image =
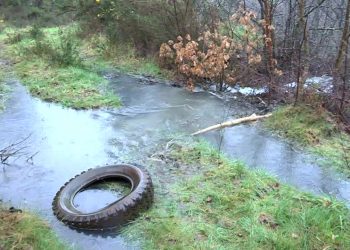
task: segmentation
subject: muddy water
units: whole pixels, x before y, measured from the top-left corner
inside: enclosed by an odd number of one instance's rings
[[[28,147],[24,150],[30,155],[37,153],[31,162],[20,159],[0,171],[0,199],[22,208],[28,208],[36,211],[49,221],[57,233],[71,245],[83,249],[136,249],[137,243],[126,242],[119,236],[106,238],[85,235],[69,229],[56,220],[51,211],[51,202],[58,189],[71,177],[89,168],[119,162],[140,162],[148,156],[150,148],[164,141],[164,137],[176,133],[190,133],[206,126],[228,119],[229,115],[237,116],[243,113],[250,113],[249,108],[239,102],[227,103],[207,93],[190,93],[182,89],[169,87],[162,84],[150,85],[139,84],[136,79],[129,76],[111,77],[111,87],[121,96],[124,107],[118,110],[78,111],[63,108],[58,105],[46,103],[31,97],[21,85],[14,83],[13,97],[9,101],[7,110],[0,115],[0,148],[32,134],[26,143]],[[309,156],[265,132],[256,124],[225,129],[224,133],[210,132],[204,137],[228,154],[245,161],[251,168],[262,168],[277,176],[282,180],[304,190],[335,196],[350,203],[350,183],[330,171],[319,168]],[[111,196],[101,194],[95,202],[102,204],[110,201]]]

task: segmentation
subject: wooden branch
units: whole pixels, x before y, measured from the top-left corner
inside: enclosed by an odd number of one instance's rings
[[[321,27],[319,28],[309,28],[309,30],[313,30],[326,31],[336,31],[343,30],[341,28],[337,28],[323,27],[324,28]]]
[[[208,132],[213,130],[220,129],[227,127],[235,126],[244,123],[251,122],[255,121],[272,116],[272,114],[268,114],[260,116],[258,116],[255,114],[252,115],[247,117],[245,117],[229,121],[224,122],[219,124],[214,125],[204,129],[198,131],[190,135],[192,135],[193,136]]]
[[[2,164],[6,164],[9,158],[21,157],[25,155],[26,155],[25,150],[29,147],[24,145],[26,142],[31,136],[31,134],[29,135],[23,139],[8,146],[2,149],[0,149],[0,163]]]

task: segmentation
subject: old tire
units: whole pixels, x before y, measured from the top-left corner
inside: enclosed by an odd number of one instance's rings
[[[98,230],[119,229],[120,227],[136,217],[139,213],[149,208],[153,200],[153,190],[152,181],[147,171],[144,169],[134,165],[123,164],[91,169],[76,176],[66,183],[57,193],[53,201],[52,206],[55,216],[61,221],[72,228],[88,230]],[[81,213],[73,204],[73,199],[77,193],[92,184],[107,178],[120,178],[128,180],[131,184],[131,192],[127,195],[105,207],[93,213]]]

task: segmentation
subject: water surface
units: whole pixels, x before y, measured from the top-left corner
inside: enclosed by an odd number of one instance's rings
[[[72,177],[89,168],[123,162],[139,162],[148,157],[151,149],[164,142],[164,138],[170,134],[181,133],[189,134],[199,129],[245,113],[250,114],[249,106],[240,101],[227,102],[205,92],[190,93],[183,89],[170,87],[163,84],[147,85],[139,84],[134,77],[127,76],[111,77],[111,86],[120,96],[124,106],[120,109],[85,111],[77,111],[41,101],[31,97],[21,85],[13,82],[14,90],[5,112],[0,114],[0,149],[31,134],[27,142],[27,152],[29,156],[35,154],[31,163],[22,158],[5,167],[5,171],[0,170],[0,199],[17,207],[30,209],[36,211],[49,221],[56,232],[71,245],[83,249],[137,249],[137,243],[126,242],[122,237],[116,236],[107,238],[91,236],[76,232],[63,225],[52,215],[51,204],[54,195],[64,183]],[[282,181],[313,193],[331,195],[350,203],[350,182],[331,171],[317,166],[311,157],[294,148],[289,144],[267,133],[256,124],[227,128],[222,132],[216,130],[203,136],[227,154],[244,161],[252,168],[262,168],[276,176]],[[107,198],[106,202],[110,202],[115,196]],[[83,197],[80,202],[86,202]]]

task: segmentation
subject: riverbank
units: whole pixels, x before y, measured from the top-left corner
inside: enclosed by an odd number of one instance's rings
[[[171,243],[180,248],[192,247],[201,248],[267,248],[349,248],[348,230],[348,211],[343,204],[337,201],[306,194],[284,185],[263,173],[248,171],[244,164],[220,156],[206,144],[190,145],[174,145],[166,158],[175,172],[180,168],[186,168],[185,175],[179,175],[174,178],[164,177],[161,191],[158,187],[155,208],[135,223],[136,231],[131,227],[125,230],[144,242],[146,248],[167,248]],[[154,134],[149,134],[155,129],[145,130],[146,119],[136,123],[129,117],[125,120],[119,116],[113,127],[117,129],[113,135],[124,132],[122,138],[107,138],[116,143],[115,147],[120,143],[124,145],[127,140],[127,149],[144,145],[145,141],[139,142],[136,138],[153,138]],[[24,73],[22,79],[31,79],[34,86],[42,78],[44,83],[38,87],[38,96],[44,99],[42,89],[55,87],[55,83],[49,81],[57,76],[50,74],[51,66],[43,58],[28,65],[20,61],[14,65],[18,72],[31,72],[29,76]],[[49,153],[47,159],[55,163],[52,169],[60,168],[56,165],[64,156],[64,152],[73,152],[77,156],[75,168],[83,161],[78,154],[89,155],[85,147],[83,153],[75,148],[71,149],[66,145],[57,158]],[[163,106],[158,107],[156,103],[143,104],[145,100],[138,96],[135,106],[142,111],[148,111],[150,106],[165,110]],[[93,65],[91,59],[85,59],[81,69],[93,69],[97,72],[107,64],[97,63]],[[98,130],[83,134],[81,138],[77,139],[77,133],[72,133],[72,138],[78,146],[83,138],[98,134],[101,129],[98,125]],[[204,106],[208,99],[197,106],[185,105],[185,110],[209,110],[213,106]],[[62,96],[69,95],[65,91],[70,87],[68,80],[74,79],[70,74],[61,81],[68,82],[57,102],[64,104]],[[92,145],[90,154],[94,155],[99,148],[98,142],[103,143],[104,139],[99,138],[86,144]],[[65,134],[64,140],[56,144],[49,140],[45,147],[65,143],[69,128],[63,133],[51,130],[50,134]],[[172,117],[179,117],[171,123],[179,122],[184,115],[171,109]],[[149,118],[150,120],[167,122],[171,119],[158,116]],[[180,122],[194,124],[192,114]],[[63,68],[53,65],[52,68],[61,76],[66,74],[58,71]],[[174,102],[179,106],[185,98],[190,98],[188,93],[183,93],[181,103]],[[79,127],[79,131],[93,121],[87,119],[83,126]],[[110,146],[112,154],[121,151]],[[80,104],[69,100],[67,106]],[[134,100],[137,92],[133,92],[129,97]],[[75,70],[76,66],[64,66],[64,70],[71,67]],[[164,103],[156,94],[157,102]],[[106,151],[104,146],[101,155],[105,156]],[[125,127],[132,128],[132,133],[128,130],[124,131]],[[296,208],[291,216],[290,207]],[[135,134],[135,131],[142,131],[143,135]],[[221,110],[221,102],[215,110]],[[169,89],[161,93],[165,96]],[[149,99],[153,101],[155,99],[152,95]],[[74,88],[80,89],[79,83]],[[133,160],[136,155],[129,155]],[[66,162],[61,162],[65,165],[71,165]],[[54,114],[52,110],[46,113]],[[165,170],[170,165],[164,165]],[[72,160],[71,154],[67,159]],[[83,76],[87,72],[80,72]],[[155,126],[151,122],[151,129]],[[48,161],[41,164],[48,165]],[[152,173],[156,176],[157,170]],[[196,120],[202,122],[203,118]],[[77,96],[82,97],[81,92]],[[140,103],[146,106],[140,107]]]
[[[350,216],[349,211],[344,204],[330,198],[314,196],[297,190],[280,182],[264,173],[248,170],[243,163],[228,158],[218,152],[206,143],[202,142],[174,142],[168,145],[169,151],[154,155],[161,161],[165,162],[169,168],[181,173],[176,182],[172,182],[174,172],[170,171],[161,178],[168,181],[156,181],[156,199],[153,208],[125,229],[124,233],[134,240],[141,241],[145,249],[167,249],[170,243],[176,249],[192,248],[197,249],[348,249],[350,245]],[[149,167],[154,174],[160,170],[155,167]]]
[[[334,168],[350,177],[350,135],[341,130],[332,115],[325,110],[321,108],[317,110],[307,106],[284,106],[286,107],[281,107],[274,112],[272,117],[268,118],[264,124],[269,129],[273,132],[298,144],[313,154],[320,156],[319,164],[328,167]]]
[[[45,250],[49,249],[56,250],[69,249],[53,232],[48,225],[41,219],[35,215],[12,208],[13,209],[5,209],[0,203],[0,249],[26,249]]]
[[[125,108],[117,109],[114,114],[103,111],[82,112],[69,109],[62,109],[59,105],[49,104],[30,97],[21,87],[19,92],[14,92],[13,99],[17,104],[5,111],[1,121],[3,128],[1,137],[6,144],[17,140],[19,133],[39,135],[39,140],[33,140],[29,148],[35,152],[40,151],[40,157],[34,157],[35,166],[26,165],[25,160],[17,162],[21,167],[14,166],[7,169],[6,180],[0,187],[3,200],[12,200],[13,194],[12,190],[17,190],[14,206],[20,206],[25,199],[27,207],[39,207],[44,214],[51,214],[52,196],[64,182],[76,174],[89,168],[114,161],[136,162],[145,166],[151,171],[157,192],[154,205],[155,212],[150,218],[154,225],[150,232],[158,233],[157,228],[169,228],[168,235],[174,231],[178,246],[185,229],[181,223],[189,218],[195,222],[204,217],[203,223],[196,223],[189,228],[195,231],[189,237],[196,236],[201,241],[203,224],[209,224],[211,228],[204,228],[204,244],[209,244],[214,236],[216,245],[235,246],[241,235],[245,235],[244,240],[251,236],[240,225],[246,222],[239,220],[242,216],[248,221],[252,221],[253,234],[261,229],[255,221],[260,214],[264,212],[283,225],[282,230],[270,234],[267,239],[286,240],[293,227],[297,238],[305,232],[298,227],[314,228],[307,237],[311,238],[315,234],[328,244],[331,238],[341,237],[335,244],[346,244],[342,231],[334,226],[336,220],[332,216],[330,225],[320,229],[306,219],[305,225],[300,222],[302,214],[289,220],[286,207],[294,206],[307,216],[314,216],[309,220],[318,220],[329,215],[322,212],[320,216],[312,215],[312,211],[318,213],[316,208],[322,207],[322,201],[331,202],[330,208],[338,217],[346,215],[342,205],[338,207],[339,202],[307,195],[300,192],[274,191],[277,181],[263,174],[245,170],[244,164],[236,162],[224,167],[219,164],[217,153],[201,143],[196,150],[191,143],[183,145],[174,141],[167,143],[166,135],[182,131],[187,135],[199,129],[198,125],[202,126],[221,121],[222,117],[218,111],[225,107],[221,101],[206,93],[190,93],[182,89],[169,87],[159,84],[148,86],[138,84],[135,78],[120,76],[110,80],[125,102]],[[254,160],[251,166],[266,166],[267,170],[274,171],[274,166],[287,169],[280,177],[284,179],[291,177],[298,180],[293,183],[300,188],[311,188],[306,183],[316,181],[312,190],[324,190],[339,197],[340,192],[348,193],[348,188],[321,181],[329,176],[313,171],[308,175],[310,169],[304,161],[299,161],[300,152],[294,152],[284,143],[257,129],[254,125],[225,129],[225,139],[238,144],[229,146],[222,143],[222,150],[228,153],[234,151]],[[118,247],[117,238],[99,239],[79,234],[65,227],[59,235],[71,244],[86,248],[98,246],[103,249],[109,249],[115,243]],[[237,237],[227,242],[227,236],[235,233],[235,226],[241,228]],[[156,243],[165,248],[172,243],[172,237],[165,235],[168,241]],[[176,221],[161,221],[174,213],[179,214],[184,218],[174,217]],[[201,212],[199,216],[190,217],[186,215],[197,211],[198,207]],[[223,230],[225,237],[221,238],[214,232]],[[174,151],[163,153],[166,144]],[[250,243],[252,247],[257,245],[260,236]],[[135,237],[142,241],[145,237],[135,232]],[[61,123],[56,121],[69,118],[70,123]],[[195,207],[182,212],[182,206]],[[161,150],[150,150],[155,145],[159,145]],[[329,235],[326,240],[323,231],[327,229]],[[192,244],[192,241],[185,238],[184,244]],[[280,203],[275,202],[282,197],[287,200]],[[141,225],[141,234],[148,231]],[[150,158],[154,159],[153,165],[146,161]],[[147,213],[141,220],[148,221]],[[234,107],[241,112],[243,106]],[[34,186],[38,196],[32,194]],[[304,173],[297,168],[306,168]],[[299,208],[294,203],[300,200]],[[278,218],[279,210],[284,215]],[[178,220],[182,222],[174,228]],[[348,222],[341,221],[346,227]],[[178,189],[182,186],[189,189]],[[242,210],[242,214],[234,213]],[[94,197],[98,202],[100,197]],[[241,224],[234,224],[236,220]],[[144,243],[146,247],[151,243]],[[217,169],[215,173],[210,171]]]
[[[58,28],[51,28],[35,31],[33,27],[29,27],[22,29],[4,29],[0,36],[0,41],[2,49],[1,57],[9,62],[10,68],[26,87],[27,86],[31,94],[40,98],[46,101],[59,103],[64,106],[79,109],[87,109],[103,107],[119,107],[121,103],[118,97],[108,89],[107,85],[108,81],[100,74],[99,64],[94,64],[94,57],[89,60],[81,61],[82,50],[74,45],[70,40],[65,40],[63,31]],[[8,72],[1,70],[3,75]]]
[[[64,106],[79,109],[84,109],[104,107],[119,107],[121,103],[118,97],[108,89],[106,79],[102,76],[101,72],[109,68],[117,69],[121,72],[160,78],[172,78],[174,73],[160,68],[153,57],[140,57],[136,55],[135,49],[127,44],[118,45],[112,44],[101,34],[96,34],[85,37],[81,33],[79,25],[74,23],[69,25],[46,28],[41,28],[34,25],[24,28],[6,27],[6,23],[1,23],[2,27],[0,30],[1,58],[5,59],[13,65],[13,69],[16,75],[28,88],[32,95],[36,96],[46,101],[59,103]]]
[[[5,98],[6,89],[5,84],[4,75],[0,67],[0,110],[1,112],[4,108]]]

